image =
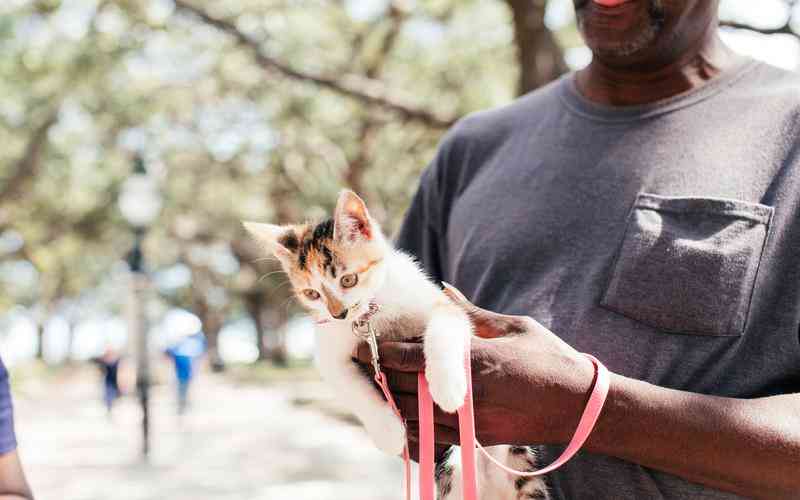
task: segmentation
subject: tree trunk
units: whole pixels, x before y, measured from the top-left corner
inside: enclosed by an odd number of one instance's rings
[[[63,362],[63,363],[68,365],[72,363],[73,359],[72,353],[74,348],[75,342],[75,331],[76,325],[74,321],[70,320],[68,323],[69,333],[68,331],[67,350],[67,354]]]
[[[218,343],[219,333],[223,323],[220,317],[215,313],[211,313],[210,315],[202,319],[203,327],[206,337],[210,364],[212,371],[217,372],[224,371],[225,367],[224,362],[219,353]]]
[[[529,92],[557,78],[568,70],[563,58],[563,54],[554,37],[544,23],[546,0],[506,0],[512,11],[519,72],[517,94],[521,95]]]
[[[288,366],[288,352],[286,344],[286,334],[284,329],[288,320],[288,315],[285,307],[269,307],[263,312],[265,330],[269,331],[271,335],[265,336],[265,348],[269,357],[276,366]]]
[[[263,318],[263,303],[265,298],[263,293],[259,292],[245,294],[244,299],[245,305],[249,315],[254,323],[256,331],[256,341],[258,353],[258,361],[265,361],[270,358],[265,341],[266,333]]]
[[[44,338],[46,318],[37,322],[37,343],[36,356],[35,354],[37,360],[44,360]]]
[[[209,359],[212,370],[216,372],[223,371],[225,367],[224,362],[219,354],[218,345],[218,336],[223,324],[223,316],[217,311],[213,310],[202,296],[202,292],[196,291],[193,303],[193,312],[200,318],[204,335],[206,339]]]

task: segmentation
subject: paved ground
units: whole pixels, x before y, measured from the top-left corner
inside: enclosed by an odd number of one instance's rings
[[[402,467],[400,460],[387,457],[375,451],[360,428],[315,409],[317,405],[294,405],[293,400],[321,393],[319,384],[310,383],[263,388],[237,385],[226,379],[204,374],[194,388],[194,404],[189,415],[181,419],[175,416],[171,386],[155,389],[153,455],[149,465],[139,461],[139,412],[133,397],[122,400],[109,421],[97,398],[96,382],[85,375],[69,382],[21,386],[16,397],[17,430],[22,454],[32,485],[39,500],[334,500],[400,500]]]

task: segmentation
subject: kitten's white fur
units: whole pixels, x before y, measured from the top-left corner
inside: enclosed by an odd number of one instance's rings
[[[467,388],[464,357],[473,328],[467,314],[448,299],[437,285],[433,283],[412,257],[392,247],[384,238],[377,223],[371,219],[362,200],[350,191],[344,191],[340,196],[335,213],[335,237],[345,245],[362,245],[366,256],[352,268],[362,266],[376,255],[380,256],[360,285],[349,290],[333,290],[335,286],[324,272],[313,268],[303,286],[316,288],[328,285],[328,291],[350,311],[345,320],[334,320],[322,300],[308,300],[299,292],[298,298],[316,318],[328,321],[316,325],[317,357],[318,367],[323,379],[337,391],[337,398],[356,415],[377,447],[387,453],[396,456],[402,453],[406,440],[404,424],[394,413],[370,380],[352,360],[353,351],[361,340],[352,332],[352,323],[366,311],[371,299],[380,307],[371,320],[371,324],[382,340],[406,340],[424,329],[423,346],[426,367],[425,373],[434,402],[447,412],[454,412],[463,404]],[[524,493],[544,489],[543,483],[537,479],[520,491],[514,485],[514,477],[502,472],[484,459],[479,461],[479,487],[481,500],[529,498]],[[287,227],[264,224],[245,223],[246,228],[279,259],[288,273],[293,255],[279,242]],[[457,448],[447,460],[453,471],[451,483],[453,487],[446,499],[461,499],[461,477],[460,456]],[[487,449],[514,468],[520,459],[510,452],[510,446],[495,446]]]
[[[451,304],[441,290],[429,280],[412,258],[391,248],[385,256],[386,275],[382,286],[374,291],[374,298],[380,309],[371,321],[378,334],[392,326],[396,333],[398,322],[419,322],[426,325],[424,336],[424,350],[426,362],[426,375],[434,401],[445,411],[453,412],[462,405],[466,394],[466,379],[463,362],[468,337],[472,332],[472,326],[466,314],[456,306]],[[401,454],[405,443],[404,427],[374,387],[353,362],[351,358],[353,350],[360,341],[353,333],[350,322],[338,321],[318,325],[317,333],[319,369],[324,379],[340,389],[342,396],[350,395],[350,407],[363,423],[380,449],[394,455]]]

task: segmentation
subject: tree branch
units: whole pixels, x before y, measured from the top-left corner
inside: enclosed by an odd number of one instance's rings
[[[17,161],[13,171],[0,190],[0,205],[21,198],[25,184],[34,178],[40,166],[42,153],[45,148],[49,131],[58,122],[61,105],[69,93],[87,73],[87,69],[82,52],[73,61],[71,66],[66,72],[66,76],[56,92],[50,99],[49,109],[44,119],[31,133],[22,156]],[[95,44],[94,37],[96,26],[95,21],[98,14],[111,0],[103,0],[97,6],[90,24],[92,28],[85,40],[83,45],[94,48]],[[4,221],[2,211],[0,213],[0,221]]]
[[[748,24],[732,21],[720,21],[720,27],[745,30],[767,35],[782,34],[788,34],[800,38],[800,34],[794,31],[791,26],[791,19],[781,26],[774,28],[760,28]]]
[[[418,121],[435,128],[448,128],[455,122],[454,118],[441,116],[417,106],[388,88],[380,81],[356,75],[348,75],[336,77],[296,69],[281,61],[265,53],[258,42],[241,31],[232,22],[212,16],[200,8],[190,4],[185,0],[175,0],[175,4],[178,9],[191,14],[208,24],[233,37],[239,45],[252,51],[258,64],[264,69],[277,72],[291,79],[310,82],[343,95],[396,112],[405,118]]]
[[[22,156],[17,162],[13,172],[0,191],[0,204],[14,200],[19,197],[23,187],[27,181],[35,176],[40,164],[40,158],[46,142],[48,132],[57,121],[58,117],[59,106],[55,106],[39,126],[35,128],[28,141]]]
[[[359,148],[356,156],[350,161],[344,177],[346,185],[363,196],[367,195],[363,180],[369,164],[371,150],[374,144],[379,127],[378,121],[368,114],[362,121],[359,128]],[[388,31],[382,40],[377,53],[366,66],[365,75],[371,79],[379,78],[386,62],[397,41],[400,32],[409,14],[399,2],[392,2],[389,11],[389,19],[391,23]]]
[[[557,78],[568,70],[563,54],[552,33],[547,27],[544,22],[546,2],[542,1],[535,2],[531,0],[505,0],[511,11],[514,29],[514,37],[517,48],[517,57],[520,72],[517,87],[518,96],[524,94],[542,86]]]

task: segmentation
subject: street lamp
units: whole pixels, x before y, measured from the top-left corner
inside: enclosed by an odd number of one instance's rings
[[[157,217],[161,209],[162,201],[155,179],[147,173],[143,158],[137,154],[134,158],[134,167],[132,175],[124,182],[118,201],[120,212],[133,229],[134,235],[134,246],[128,254],[127,259],[132,275],[131,333],[137,343],[137,369],[136,383],[142,411],[142,453],[146,459],[149,452],[149,393],[151,382],[150,378],[149,349],[146,315],[144,309],[143,295],[147,285],[147,279],[144,263],[142,244],[147,229]]]

